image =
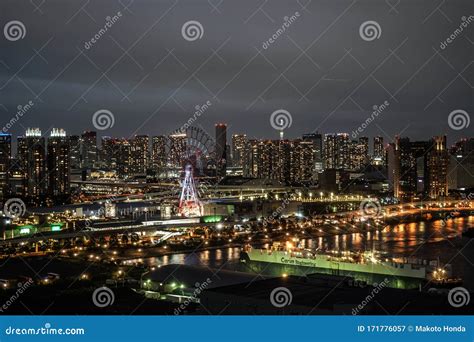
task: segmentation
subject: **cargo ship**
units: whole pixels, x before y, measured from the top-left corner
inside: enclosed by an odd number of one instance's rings
[[[349,276],[369,284],[387,281],[390,287],[401,288],[417,288],[429,282],[433,284],[440,283],[448,283],[452,278],[451,264],[441,265],[439,260],[425,260],[412,258],[390,257],[383,253],[374,251],[355,252],[349,251],[313,251],[305,249],[294,248],[276,243],[270,249],[259,249],[246,245],[241,253],[241,261],[247,265],[250,269],[256,272],[277,275],[282,275],[286,274],[299,275],[318,273]]]

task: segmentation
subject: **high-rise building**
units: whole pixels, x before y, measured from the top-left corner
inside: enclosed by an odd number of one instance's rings
[[[428,193],[431,198],[436,199],[440,197],[444,197],[448,195],[448,179],[449,155],[446,146],[446,136],[437,136],[432,139],[432,146],[427,154]]]
[[[338,133],[336,134],[325,134],[324,149],[324,163],[326,169],[350,169],[349,139],[349,134],[345,133]]]
[[[279,146],[279,141],[265,140],[250,140],[251,155],[250,158],[250,176],[255,178],[268,179],[280,179],[282,170]]]
[[[116,166],[117,148],[116,139],[109,136],[102,136],[101,139],[101,146],[99,156],[101,166],[110,169],[114,169]]]
[[[312,141],[299,139],[293,140],[249,140],[250,149],[249,170],[249,176],[256,178],[275,180],[287,184],[310,182],[314,179],[314,147]]]
[[[417,175],[416,171],[417,167],[416,158],[412,150],[412,145],[409,138],[400,138],[396,137],[399,153],[400,172],[399,185],[400,190],[399,197],[409,199],[415,195],[417,191]]]
[[[378,165],[385,166],[386,162],[386,153],[384,145],[384,141],[382,136],[377,136],[373,138],[373,153],[372,164],[374,165]]]
[[[77,169],[81,168],[82,159],[81,156],[81,137],[77,135],[71,135],[73,136],[69,136],[70,154],[70,167],[73,169]]]
[[[314,157],[313,159],[314,163],[314,171],[316,174],[322,171],[324,167],[323,164],[323,142],[322,135],[318,133],[312,133],[308,134],[304,134],[303,136],[303,140],[308,141],[312,141],[313,145]]]
[[[181,168],[185,166],[184,164],[186,161],[187,139],[187,133],[176,133],[169,136],[170,146],[169,157],[170,167],[176,167]]]
[[[82,134],[82,167],[87,168],[93,168],[97,160],[97,136],[96,132],[92,131],[87,131]]]
[[[215,136],[216,146],[215,150],[216,154],[216,173],[218,177],[223,177],[226,175],[227,159],[227,150],[226,152],[227,144],[227,124],[220,123],[215,125]]]
[[[48,139],[47,152],[48,187],[48,193],[52,196],[62,196],[70,194],[70,143],[65,131],[62,129],[57,129],[53,128]]]
[[[131,171],[132,166],[133,162],[132,155],[132,147],[130,143],[127,139],[114,139],[114,140],[115,160],[116,165],[115,167],[119,176],[122,178],[126,178],[130,176],[132,172]]]
[[[362,157],[362,161],[363,165],[367,164],[369,161],[369,138],[367,137],[360,137],[359,140],[359,152],[360,152]]]
[[[350,159],[349,169],[354,170],[361,170],[367,165],[369,157],[368,158],[369,150],[369,142],[367,137],[359,137],[359,141],[353,140],[349,142],[349,161]]]
[[[5,199],[9,191],[9,184],[11,164],[11,134],[6,134],[0,133],[0,201]]]
[[[46,194],[46,189],[47,181],[45,169],[45,139],[41,135],[41,130],[38,128],[28,128],[24,136],[18,137],[17,156],[23,180],[23,196],[35,204],[39,203],[41,197]]]
[[[135,174],[142,174],[146,173],[148,165],[149,159],[149,139],[148,135],[137,135],[130,141],[131,145],[131,155],[132,159],[131,172]]]
[[[166,149],[167,143],[167,138],[164,136],[156,136],[152,137],[152,167],[154,170],[158,170],[163,168],[167,166],[167,153]]]
[[[442,196],[446,196],[448,192],[448,179],[449,155],[446,148],[446,137],[436,137],[429,141],[418,141],[412,142],[407,138],[401,138],[397,137],[394,143],[390,144],[387,150],[388,160],[388,171],[389,183],[395,197],[407,200],[411,200],[416,196],[436,198]]]
[[[246,155],[245,155],[247,151],[246,145],[248,144],[247,136],[244,134],[235,134],[233,135],[232,136],[232,154],[233,166],[235,167],[239,167],[243,168],[246,161]]]
[[[450,149],[451,157],[450,169],[448,174],[450,179],[450,189],[467,188],[474,188],[474,173],[471,171],[474,170],[474,138],[470,138],[468,139],[462,139],[454,144],[454,146]]]
[[[293,140],[290,147],[292,151],[290,163],[291,174],[290,183],[310,182],[315,179],[315,166],[314,161],[315,155],[313,141],[297,140]]]
[[[398,143],[398,138],[394,143],[390,143],[387,148],[387,168],[389,188],[395,198],[400,198],[400,153]]]

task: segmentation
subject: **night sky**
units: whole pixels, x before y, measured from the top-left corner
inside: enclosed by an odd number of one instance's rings
[[[450,143],[459,138],[472,135],[474,125],[460,130],[452,130],[448,124],[448,113],[460,109],[474,114],[474,19],[443,50],[440,45],[474,12],[474,1],[448,0],[361,1],[331,0],[326,1],[198,0],[176,1],[134,0],[2,0],[0,6],[0,110],[2,127],[14,116],[17,106],[33,101],[35,105],[7,131],[14,135],[23,134],[26,127],[40,127],[44,133],[55,127],[65,128],[69,134],[78,134],[85,130],[96,130],[91,120],[95,112],[104,108],[114,114],[114,126],[98,134],[129,137],[135,134],[166,134],[180,127],[192,116],[196,106],[210,101],[211,105],[194,123],[213,135],[215,122],[227,122],[230,133],[246,133],[251,137],[278,138],[278,133],[269,122],[274,110],[285,109],[292,115],[292,125],[285,130],[285,137],[297,137],[310,132],[352,132],[366,120],[374,107],[387,101],[389,105],[360,135],[382,135],[388,142],[397,134],[423,140],[438,134],[447,134]],[[25,38],[12,41],[5,38],[4,26],[15,19],[25,26]],[[189,41],[182,36],[182,25],[191,20],[199,22],[204,30],[200,39]],[[366,21],[375,21],[380,27],[379,38],[363,40],[358,28]],[[122,15],[88,50],[86,45],[118,11]],[[285,24],[285,16],[288,24],[283,35],[275,32]],[[274,34],[278,36],[272,44],[267,42]]]

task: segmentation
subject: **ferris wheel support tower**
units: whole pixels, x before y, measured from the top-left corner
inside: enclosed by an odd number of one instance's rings
[[[193,167],[189,164],[185,166],[185,175],[184,180],[182,184],[182,188],[180,197],[179,202],[179,215],[187,217],[193,217],[202,216],[202,205],[199,200],[193,176]]]

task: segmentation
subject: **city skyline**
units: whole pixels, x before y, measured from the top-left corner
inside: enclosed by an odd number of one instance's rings
[[[54,335],[84,335],[90,340],[132,341],[144,339],[199,340],[212,332],[217,339],[287,341],[319,338],[326,341],[371,340],[399,337],[406,340],[460,340],[474,331],[468,322],[451,318],[474,313],[474,129],[473,0],[233,0],[0,0],[0,225],[0,314],[5,316],[0,332],[8,340],[22,335],[49,339]],[[272,325],[271,315],[294,317],[301,324]],[[165,326],[159,316],[197,316]],[[205,317],[226,315],[233,324],[222,322]],[[255,324],[246,324],[247,314]],[[136,329],[126,329],[131,320]],[[326,316],[322,321],[309,316]]]
[[[216,7],[169,1],[150,4],[135,3],[132,10],[120,2],[108,0],[86,16],[72,1],[70,6],[58,8],[44,3],[45,12],[40,21],[28,4],[5,4],[4,12],[8,17],[21,10],[25,36],[19,41],[0,40],[1,57],[0,84],[2,95],[0,110],[6,124],[19,108],[32,101],[33,107],[9,130],[15,137],[28,126],[34,127],[41,121],[44,131],[53,126],[80,131],[93,130],[92,117],[98,110],[107,110],[114,114],[114,126],[108,130],[107,135],[130,137],[136,134],[167,134],[188,121],[198,105],[211,104],[195,123],[211,131],[214,123],[225,119],[230,132],[245,132],[257,138],[278,136],[269,123],[273,112],[282,109],[292,114],[292,125],[284,131],[289,138],[314,131],[351,133],[365,121],[374,107],[387,102],[389,107],[365,130],[367,136],[385,136],[406,135],[421,140],[437,135],[448,134],[451,143],[466,135],[466,131],[450,129],[448,115],[458,109],[471,114],[474,110],[471,99],[473,82],[469,69],[471,44],[466,30],[452,44],[442,44],[462,24],[471,25],[471,17],[462,17],[469,12],[468,2],[455,5],[446,4],[442,16],[430,1],[422,1],[419,6],[400,5],[396,12],[386,3],[375,6],[368,1],[318,5],[280,2],[261,8],[249,0],[239,5],[224,2]],[[181,35],[183,24],[196,19],[203,28],[202,38],[190,41]],[[380,22],[380,36],[369,41],[359,34],[361,24],[370,20]],[[60,17],[67,23],[59,32],[53,29]],[[405,30],[399,30],[398,13],[403,13]],[[167,14],[163,18],[147,15],[150,11]],[[323,27],[328,27],[320,36],[312,34]],[[281,37],[278,30],[282,25],[286,31]],[[112,26],[99,34],[105,24]]]
[[[411,136],[407,134],[395,135],[389,141],[383,134],[373,135],[362,133],[355,136],[348,131],[341,130],[331,131],[303,131],[287,136],[286,129],[282,130],[271,129],[275,133],[264,136],[250,136],[245,130],[239,131],[232,131],[232,127],[221,120],[217,122],[227,125],[228,137],[244,134],[250,139],[266,140],[297,139],[308,134],[320,134],[324,135],[339,134],[348,134],[350,140],[358,141],[361,138],[366,138],[373,139],[381,136],[387,142],[394,141],[396,137],[407,137],[417,141],[424,141],[428,140],[434,136],[447,136],[448,145],[454,145],[456,142],[474,137],[472,133],[468,133],[466,129],[464,134],[454,140],[452,132],[447,131],[447,133],[438,132],[437,134],[427,136],[424,138]],[[39,129],[41,136],[48,138],[54,130],[64,130],[67,136],[79,136],[87,132],[95,132],[98,139],[108,137],[120,139],[132,139],[136,136],[144,136],[153,137],[164,136],[166,137],[180,132],[180,128],[164,133],[151,133],[135,134],[131,136],[123,135],[115,135],[108,131],[98,130],[93,127],[86,130],[68,130],[60,125],[54,125],[45,130],[39,125],[33,125],[25,128],[23,133],[13,134],[8,131],[4,132],[0,132],[1,135],[10,135],[12,138],[25,136],[27,130],[32,129]],[[196,127],[201,129],[208,134],[213,136],[212,129],[206,129],[200,125],[188,127]],[[218,124],[216,122],[213,127]],[[283,132],[283,139],[281,132]]]

